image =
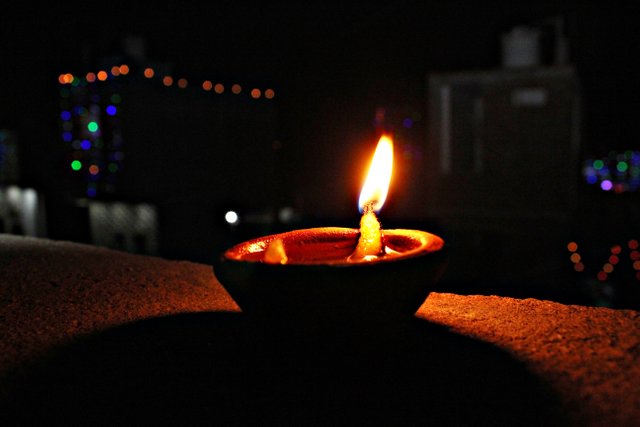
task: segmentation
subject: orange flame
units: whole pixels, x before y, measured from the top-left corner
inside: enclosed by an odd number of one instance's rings
[[[388,135],[382,135],[379,141],[371,163],[367,177],[361,191],[359,199],[359,208],[362,213],[368,205],[367,210],[372,210],[377,212],[382,208],[387,196],[392,173],[393,161],[393,141]]]

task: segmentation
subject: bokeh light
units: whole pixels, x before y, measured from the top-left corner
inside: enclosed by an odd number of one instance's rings
[[[273,89],[266,89],[264,93],[265,98],[269,99],[273,99],[275,97],[275,93]]]
[[[82,168],[82,164],[81,161],[77,160],[73,160],[70,165],[72,170],[77,171],[78,171]]]
[[[231,89],[232,93],[238,95],[236,94],[240,94],[242,90],[242,87],[238,84],[234,84]]]
[[[620,163],[619,161],[616,167],[619,172],[625,172],[627,171],[629,166],[626,162],[622,161]]]
[[[210,91],[213,87],[212,81],[206,80],[202,83],[202,88],[206,91]]]
[[[87,128],[90,132],[95,133],[99,128],[98,124],[94,121],[90,121],[87,125]]]
[[[252,98],[256,99],[260,98],[261,94],[261,93],[260,89],[255,88],[251,90],[250,94]]]
[[[143,73],[145,77],[150,79],[150,78],[154,77],[155,73],[154,69],[149,67],[145,69]]]
[[[612,191],[616,194],[621,194],[640,190],[640,151],[630,150],[624,151],[610,151],[607,156],[594,160],[590,158],[585,161],[582,171],[582,174],[588,184],[598,184],[603,191]]]
[[[102,81],[106,81],[108,77],[107,72],[102,70],[98,72],[97,75],[98,80]]]
[[[600,185],[600,186],[602,190],[607,191],[611,190],[613,186],[612,182],[609,180],[603,180]]]
[[[187,79],[183,78],[180,78],[177,83],[178,87],[182,89],[186,88],[188,86],[188,82]]]
[[[163,79],[163,85],[167,87],[170,87],[173,83],[173,78],[170,76],[165,76]]]
[[[217,94],[221,94],[223,93],[225,89],[223,84],[219,83],[218,83],[214,86],[214,90]]]
[[[229,211],[225,213],[225,221],[230,224],[235,224],[239,221],[239,217],[237,213],[234,211]]]
[[[61,74],[58,78],[59,83],[62,84],[69,84],[73,82],[74,78],[74,77],[72,74],[68,73],[64,74]]]

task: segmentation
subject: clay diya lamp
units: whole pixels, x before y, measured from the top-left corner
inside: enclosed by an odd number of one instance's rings
[[[393,147],[391,139],[385,135],[380,139],[358,203],[363,213],[359,229],[331,227],[303,229],[261,237],[243,242],[225,251],[215,266],[215,275],[247,316],[296,324],[354,323],[377,321],[396,321],[412,317],[445,271],[447,258],[445,243],[442,238],[424,231],[400,229],[382,230],[375,213],[382,207],[387,194],[393,161]]]

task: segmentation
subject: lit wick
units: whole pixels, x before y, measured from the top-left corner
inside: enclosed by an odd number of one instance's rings
[[[374,212],[380,210],[386,199],[391,178],[393,162],[393,142],[389,136],[383,135],[379,141],[370,166],[367,177],[360,194],[359,205],[363,213],[360,224],[360,237],[355,250],[348,261],[358,261],[363,260],[368,261],[376,259],[380,256],[385,254],[385,246],[380,224]]]
[[[355,250],[348,260],[371,260],[375,259],[379,256],[384,254],[384,247],[380,224],[376,216],[371,203],[365,206],[360,225],[360,236]]]
[[[359,207],[363,214],[360,223],[360,234],[356,248],[347,258],[347,262],[373,261],[386,254],[398,253],[385,247],[384,238],[379,221],[376,216],[375,212],[380,210],[386,199],[391,178],[393,163],[393,142],[389,136],[383,134],[378,143],[367,176],[359,197]],[[275,239],[269,243],[264,252],[263,261],[269,264],[286,264],[290,262],[284,243],[281,239]]]

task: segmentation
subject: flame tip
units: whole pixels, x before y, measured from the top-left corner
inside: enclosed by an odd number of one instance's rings
[[[368,209],[375,212],[379,211],[382,207],[386,199],[391,178],[393,163],[393,141],[390,135],[385,133],[380,137],[364,184],[361,191],[359,201],[359,207],[361,212],[365,211]]]

